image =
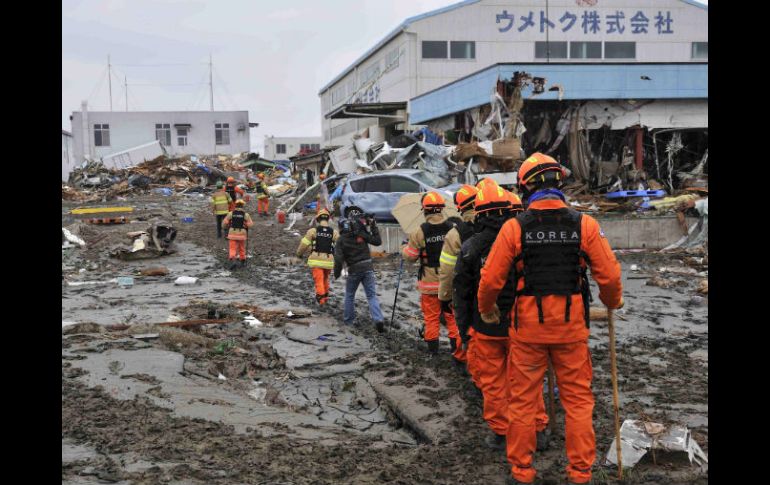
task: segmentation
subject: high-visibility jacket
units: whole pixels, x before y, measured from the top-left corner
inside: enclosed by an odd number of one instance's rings
[[[589,330],[586,325],[584,303],[582,294],[573,294],[567,297],[557,294],[549,294],[541,297],[542,323],[536,296],[519,293],[511,313],[511,323],[515,318],[514,312],[518,312],[517,328],[512,325],[509,331],[510,337],[525,343],[542,344],[564,344],[588,340]],[[584,269],[587,262],[590,266],[592,278],[598,283],[600,300],[610,308],[617,308],[622,302],[621,268],[596,220],[584,213],[580,219],[579,248],[585,256],[579,263]],[[518,218],[506,221],[499,233],[482,270],[477,296],[479,313],[486,319],[495,313],[495,303],[501,290],[508,279],[510,270],[515,258],[522,254],[522,230]],[[525,213],[534,210],[558,210],[568,208],[561,199],[545,198],[532,202]],[[524,262],[520,259],[515,265],[517,274],[527,276],[523,273]],[[524,291],[524,278],[518,280],[517,292]],[[529,235],[534,238],[551,237],[542,231],[539,235]],[[565,317],[565,308],[568,308],[569,322]],[[566,298],[570,298],[569,307],[565,305]]]
[[[442,244],[447,232],[451,229],[451,223],[448,223],[444,215],[440,213],[438,214],[431,214],[426,217],[426,225],[421,226],[409,236],[407,244],[403,247],[402,252],[403,257],[408,261],[416,261],[419,259],[421,263],[417,286],[419,290],[422,294],[437,295],[439,289],[438,260],[440,257],[440,245],[436,255],[436,263],[434,267],[426,250],[426,238],[423,229],[424,226],[431,225],[436,226],[446,224],[444,234],[437,234],[431,237],[441,239]]]
[[[267,186],[264,182],[260,181],[256,186],[256,198],[259,199],[269,198],[269,196]]]
[[[210,204],[215,215],[223,215],[228,213],[230,204],[233,202],[230,196],[223,190],[225,189],[220,189],[212,194],[210,200]]]
[[[452,285],[455,267],[462,243],[470,237],[473,233],[473,222],[475,215],[474,210],[468,210],[462,214],[462,223],[450,230],[445,237],[439,260],[440,264],[439,269],[439,285],[438,298],[442,301],[449,301],[453,300]]]
[[[334,245],[339,237],[338,231],[330,227],[328,221],[320,221],[318,226],[309,229],[301,241],[296,254],[300,258],[310,249],[311,251],[307,261],[308,266],[326,269],[334,269]],[[323,235],[324,240],[320,241]]]
[[[228,233],[227,239],[232,240],[246,240],[248,235],[247,229],[253,226],[253,222],[249,214],[242,209],[236,209],[233,211],[229,212],[222,222],[223,228],[231,227]],[[241,211],[243,214],[243,218],[242,227],[238,227],[236,226],[242,224],[236,221],[241,218],[236,217],[234,221],[234,213],[239,216]]]

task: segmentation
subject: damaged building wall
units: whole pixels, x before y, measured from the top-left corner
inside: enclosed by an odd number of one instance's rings
[[[360,123],[353,119],[341,120],[327,120],[325,115],[349,100],[361,89],[360,102],[383,101],[407,101],[495,64],[509,62],[513,59],[526,63],[564,62],[612,65],[617,62],[632,63],[678,63],[707,62],[707,58],[695,57],[693,42],[708,43],[708,7],[680,0],[659,0],[653,3],[637,0],[617,0],[609,4],[577,4],[572,0],[552,0],[547,7],[527,0],[466,0],[429,12],[409,17],[319,91],[324,139],[324,146],[348,144],[355,133],[362,133]],[[537,45],[547,40],[554,43],[598,42],[602,45],[599,58],[582,57],[566,47],[567,57],[546,59]],[[612,54],[607,42],[624,42],[633,44],[633,55],[622,59]],[[369,86],[367,82],[379,67],[381,72],[397,58],[399,63],[394,70]],[[594,26],[581,24],[583,14],[596,15],[598,21]],[[554,25],[547,32],[537,24],[541,15]],[[639,11],[648,23],[629,22]],[[654,86],[641,85],[639,92],[630,96],[642,98],[644,92]],[[593,99],[611,99],[617,97],[598,92]],[[414,124],[423,123],[410,117],[410,124],[399,128],[412,129]],[[418,115],[423,121],[445,115],[451,111],[426,118]],[[612,18],[620,12],[622,18],[614,24]],[[579,20],[570,25],[570,17],[574,16]],[[489,101],[485,99],[475,104],[477,106]],[[573,73],[566,76],[566,81],[573,78]],[[657,14],[662,17],[656,25]],[[468,109],[464,106],[452,110]]]
[[[72,134],[62,129],[62,181],[68,180],[70,171],[75,167],[74,140]]]

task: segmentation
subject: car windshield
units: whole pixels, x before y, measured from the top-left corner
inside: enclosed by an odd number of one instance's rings
[[[413,178],[426,185],[431,187],[438,188],[443,187],[449,184],[449,182],[438,176],[430,172],[422,171],[423,172],[418,172],[411,175]]]

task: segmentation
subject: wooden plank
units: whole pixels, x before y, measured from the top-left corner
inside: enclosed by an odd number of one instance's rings
[[[100,213],[123,212],[132,212],[134,208],[132,207],[94,207],[90,208],[75,208],[70,211],[71,214],[96,214]]]

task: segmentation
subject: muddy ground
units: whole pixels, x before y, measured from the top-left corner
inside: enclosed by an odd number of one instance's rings
[[[368,484],[502,484],[509,470],[503,453],[487,449],[482,441],[490,433],[481,416],[481,399],[465,373],[452,363],[444,333],[440,358],[429,360],[416,332],[421,324],[414,267],[406,267],[394,319],[397,327],[382,336],[374,330],[361,289],[358,296],[358,326],[341,325],[344,279],[332,282],[330,305],[317,308],[309,269],[289,262],[309,223],[298,220],[290,231],[270,218],[255,218],[247,268],[227,271],[225,241],[217,239],[205,198],[194,196],[141,196],[120,203],[135,206],[131,224],[99,226],[81,224],[63,206],[62,225],[78,233],[88,245],[62,250],[62,479],[63,483]],[[622,419],[646,419],[689,426],[697,443],[708,453],[708,295],[698,291],[709,270],[701,252],[688,253],[618,252],[623,265],[626,304],[617,321],[619,383]],[[606,322],[592,323],[597,462],[594,483],[612,482],[613,470],[600,465],[614,434]],[[124,261],[109,257],[110,249],[131,246],[125,232],[144,229],[154,220],[169,220],[179,229],[176,253],[155,259]],[[644,462],[626,474],[627,483],[707,483],[707,472],[663,462],[656,465]],[[559,405],[550,450],[536,455],[535,464],[544,483],[563,483],[565,467],[563,413]],[[398,257],[377,258],[378,291],[385,315],[390,317],[398,269]],[[182,329],[155,325],[163,321],[223,318],[229,323]],[[172,282],[180,275],[199,277],[199,284],[179,286]],[[141,269],[165,266],[167,275],[140,276]],[[120,287],[113,278],[132,275],[134,286]]]

